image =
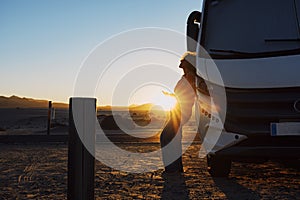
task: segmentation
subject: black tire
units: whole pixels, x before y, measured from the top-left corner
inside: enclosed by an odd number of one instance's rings
[[[212,177],[228,177],[229,174],[231,169],[231,160],[226,158],[214,155],[208,155],[207,158],[207,167],[208,171]]]

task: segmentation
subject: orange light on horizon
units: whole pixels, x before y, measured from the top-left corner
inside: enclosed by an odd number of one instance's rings
[[[162,94],[164,95],[159,96],[157,103],[155,101],[154,103],[160,106],[162,106],[162,108],[166,111],[171,111],[176,106],[177,102],[177,100],[175,94],[164,91],[162,91]]]

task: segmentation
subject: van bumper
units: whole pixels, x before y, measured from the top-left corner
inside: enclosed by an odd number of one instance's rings
[[[233,146],[223,149],[219,151],[215,152],[215,154],[220,156],[229,158],[233,160],[257,158],[264,159],[300,159],[300,136],[286,136],[282,137],[280,136],[276,137],[268,136],[256,136],[252,137],[249,137],[245,140]]]

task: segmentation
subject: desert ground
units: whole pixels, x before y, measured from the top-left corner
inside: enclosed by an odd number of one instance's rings
[[[199,144],[193,144],[183,156],[185,174],[181,175],[167,177],[162,174],[163,170],[161,169],[151,172],[139,174],[135,174],[118,171],[106,166],[99,162],[96,162],[95,171],[95,195],[96,199],[300,199],[300,175],[299,166],[288,165],[287,163],[275,162],[269,162],[260,164],[240,163],[233,163],[233,167],[229,178],[212,178],[206,170],[205,160],[198,158]],[[1,162],[0,175],[0,199],[67,199],[67,145],[62,144],[48,145],[0,145],[0,158]],[[135,145],[125,144],[124,148],[133,150],[139,148],[146,150],[156,149],[158,144]]]
[[[137,174],[119,171],[109,167],[98,161],[95,164],[95,199],[102,199],[300,199],[300,166],[299,161],[290,162],[282,161],[270,161],[263,163],[249,163],[233,162],[232,170],[228,178],[212,178],[207,171],[205,159],[200,159],[198,155],[201,144],[196,140],[187,150],[183,156],[184,173],[170,176],[164,174],[161,167],[154,171]],[[0,199],[67,199],[67,179],[68,143],[58,143],[0,144]],[[46,135],[46,127],[47,111],[43,109],[21,109],[0,109],[0,121],[1,135]],[[113,127],[106,132],[115,143],[123,149],[133,152],[150,152],[159,149],[158,130],[154,126],[148,129],[148,133],[144,129],[132,128],[135,134],[142,133],[146,135],[154,131],[158,133],[149,139],[126,140],[121,131]],[[50,134],[68,134],[68,115],[67,110],[57,110]],[[190,133],[195,132],[194,122],[192,120],[184,129],[184,142],[191,140]],[[100,117],[99,122],[110,113],[98,113]],[[132,167],[139,167],[141,163],[136,162]],[[104,145],[101,141],[97,141],[97,145]],[[146,165],[154,165],[149,160]],[[155,119],[163,119],[159,115]],[[124,117],[124,113],[119,115]]]

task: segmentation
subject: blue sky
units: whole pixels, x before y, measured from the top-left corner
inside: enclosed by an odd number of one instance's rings
[[[0,66],[1,70],[0,79],[0,95],[8,96],[13,95],[53,100],[63,102],[67,102],[73,91],[73,84],[82,61],[95,46],[111,36],[130,29],[145,27],[160,27],[173,29],[180,32],[185,32],[185,24],[189,13],[194,10],[200,10],[201,6],[201,0],[186,0],[182,1],[166,0],[113,0],[105,1],[101,0],[93,1],[40,0],[6,0],[1,0],[0,5]]]

